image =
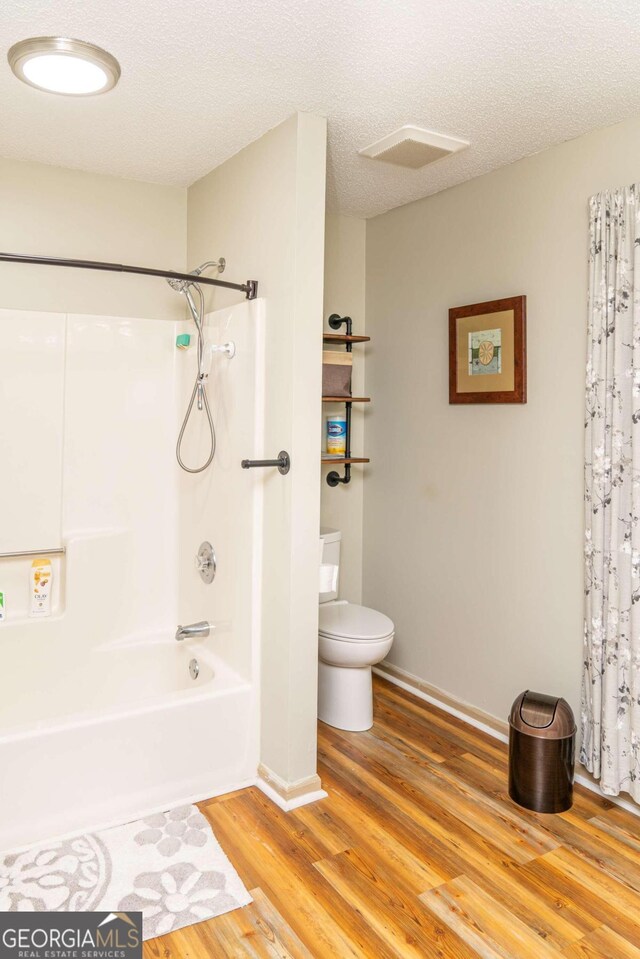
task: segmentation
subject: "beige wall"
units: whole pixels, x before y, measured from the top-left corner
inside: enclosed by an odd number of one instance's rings
[[[367,422],[366,447],[373,460],[364,488],[364,601],[388,613],[398,626],[390,661],[502,719],[515,695],[526,687],[566,696],[575,710],[579,706],[582,636],[582,526],[583,386],[586,323],[588,196],[598,191],[639,179],[640,121],[635,119],[568,142],[440,194],[367,221],[367,332],[373,338],[367,362],[367,388],[376,399],[375,414]],[[529,402],[524,406],[450,406],[448,402],[447,312],[450,307],[517,294],[527,294]]]
[[[185,267],[186,237],[186,190],[33,163],[0,159],[0,251],[5,252],[88,259],[179,270]],[[0,306],[7,308],[175,319],[183,315],[184,303],[161,279],[69,269],[0,263]]]
[[[222,255],[228,260],[225,277],[234,280],[258,279],[260,296],[266,298],[266,367],[265,454],[270,458],[285,448],[291,455],[292,471],[284,478],[275,469],[265,473],[262,674],[262,762],[286,783],[296,783],[316,773],[316,708],[318,545],[320,469],[317,426],[320,416],[322,302],[325,186],[326,120],[300,113],[256,141],[189,189],[188,204],[189,221],[188,262],[192,264]],[[217,291],[208,295],[208,309],[216,309],[238,299],[237,294]]]
[[[352,316],[354,333],[365,334],[365,236],[366,220],[330,214],[326,218],[324,309],[325,330],[331,332],[326,319],[333,313]],[[327,485],[326,478],[329,468],[323,467],[321,513],[322,526],[340,529],[342,533],[340,584],[340,597],[359,604],[362,598],[362,543],[363,491],[366,474],[365,468],[357,465],[352,467],[350,484],[332,488]],[[369,404],[354,404],[352,416],[352,450],[355,455],[366,455],[364,436],[365,419],[372,415]],[[365,395],[365,371],[367,345],[353,347],[354,359],[352,389],[353,395]],[[344,412],[344,407],[324,405],[323,410],[323,433],[320,441],[324,443],[324,414],[332,412]]]

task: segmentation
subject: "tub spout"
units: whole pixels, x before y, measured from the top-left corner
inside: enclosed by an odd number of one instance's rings
[[[206,637],[210,635],[211,625],[208,621],[202,621],[197,623],[184,626],[178,626],[175,636],[176,641],[182,641],[188,638],[199,637]]]

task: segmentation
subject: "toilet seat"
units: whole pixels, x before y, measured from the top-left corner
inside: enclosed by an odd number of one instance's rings
[[[370,608],[350,603],[342,603],[321,606],[319,612],[319,635],[328,639],[345,642],[360,642],[365,643],[378,642],[392,637],[394,632],[394,624],[386,615]]]

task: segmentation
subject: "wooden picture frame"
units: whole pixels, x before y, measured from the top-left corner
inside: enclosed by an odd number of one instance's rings
[[[506,403],[526,404],[526,296],[522,295],[449,309],[449,404]]]

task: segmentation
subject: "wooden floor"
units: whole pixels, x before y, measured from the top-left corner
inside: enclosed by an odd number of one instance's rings
[[[329,798],[285,815],[255,788],[200,804],[217,836],[254,898],[253,905],[145,944],[145,959],[204,959],[210,957],[286,957],[322,959],[413,957],[547,959],[624,959],[640,956],[640,820],[579,787],[572,810],[556,817],[532,814],[512,804],[506,795],[507,747],[382,680],[376,680],[375,725],[369,733],[345,733],[320,724],[318,768]]]

